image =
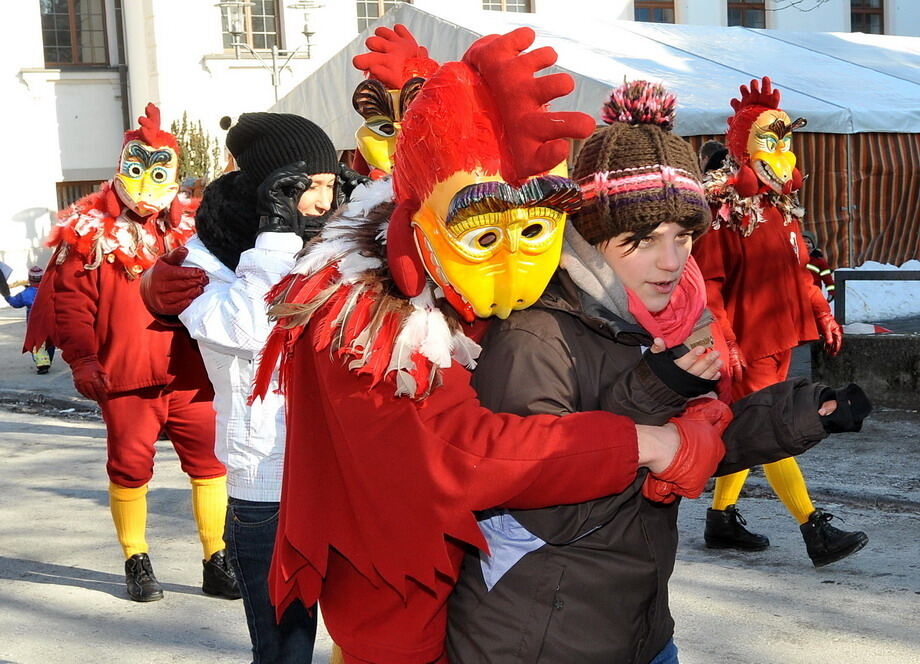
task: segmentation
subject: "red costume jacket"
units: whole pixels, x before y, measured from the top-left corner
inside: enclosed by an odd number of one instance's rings
[[[782,212],[765,201],[763,209],[764,220],[746,238],[736,227],[724,223],[705,234],[694,244],[693,253],[706,281],[708,305],[728,339],[736,341],[747,360],[754,360],[776,354],[818,338],[815,314],[830,310],[819,289],[815,287],[805,267],[808,260],[808,253],[801,235],[800,223],[794,216],[788,225],[784,224]]]
[[[377,664],[423,664],[443,656],[446,622],[446,601],[456,579],[467,546],[486,547],[472,510],[501,506],[525,508],[577,502],[624,490],[636,477],[638,458],[635,425],[627,418],[601,412],[528,418],[494,413],[481,407],[470,384],[471,373],[458,359],[455,347],[474,344],[430,302],[422,305],[393,294],[378,243],[342,253],[342,238],[352,220],[331,221],[323,232],[337,241],[318,243],[276,290],[276,314],[281,317],[265,349],[256,383],[263,390],[279,356],[283,358],[281,377],[287,396],[288,421],[283,493],[270,585],[279,616],[296,597],[307,606],[319,601],[328,630],[350,663],[363,660]],[[425,344],[403,345],[401,332],[426,319]],[[364,228],[355,233],[366,240],[378,236]],[[347,275],[351,265],[367,271]]]
[[[112,204],[110,190],[105,184],[103,190],[81,199],[64,216],[52,232],[49,244],[57,245],[39,292],[37,304],[41,315],[30,321],[26,347],[33,347],[50,337],[68,363],[94,354],[109,376],[111,394],[153,386],[172,385],[178,388],[210,387],[196,346],[182,327],[171,328],[153,319],[141,300],[139,275],[161,254],[181,244],[194,233],[193,209],[189,207],[178,224],[172,225],[162,218],[152,218],[141,224],[119,220],[107,211]]]

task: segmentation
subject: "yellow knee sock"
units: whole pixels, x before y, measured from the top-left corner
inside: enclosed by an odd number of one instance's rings
[[[110,508],[117,536],[123,550],[126,559],[136,554],[149,552],[145,536],[147,510],[146,497],[148,489],[147,485],[131,488],[109,483]]]
[[[216,552],[225,548],[223,534],[227,503],[226,475],[217,478],[203,479],[191,478],[193,511],[206,561]]]
[[[815,509],[810,499],[805,481],[795,458],[790,457],[773,463],[764,465],[765,474],[774,491],[789,511],[796,519],[800,525],[807,522],[809,516]]]
[[[743,470],[732,474],[716,478],[714,491],[712,508],[716,510],[725,510],[728,506],[736,504],[749,472],[749,470]]]
[[[339,646],[333,643],[329,664],[344,664],[344,658],[341,650]]]

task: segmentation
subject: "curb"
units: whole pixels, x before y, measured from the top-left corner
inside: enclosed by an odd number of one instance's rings
[[[4,404],[15,403],[23,403],[35,406],[49,406],[58,410],[70,410],[77,411],[83,414],[91,414],[101,418],[98,406],[93,402],[86,399],[61,395],[51,396],[29,390],[24,390],[0,388],[0,403]]]

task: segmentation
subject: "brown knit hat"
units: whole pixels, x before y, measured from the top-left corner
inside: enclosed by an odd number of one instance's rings
[[[596,245],[625,232],[641,237],[651,232],[662,222],[676,222],[700,235],[708,228],[711,216],[702,186],[697,156],[689,143],[671,132],[676,101],[661,85],[635,80],[615,89],[602,111],[602,118],[609,126],[598,129],[586,142],[577,158],[573,177],[582,189],[585,204],[570,220],[587,242]]]

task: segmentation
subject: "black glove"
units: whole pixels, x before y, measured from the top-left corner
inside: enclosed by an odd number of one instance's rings
[[[340,163],[337,175],[336,200],[336,207],[343,205],[350,199],[352,192],[359,186],[371,182],[370,178],[359,173],[341,164]]]
[[[836,400],[837,406],[834,412],[829,415],[819,417],[824,428],[827,433],[860,432],[863,420],[872,413],[872,405],[870,399],[858,385],[851,383],[841,388],[826,388],[821,392],[819,405],[829,400]]]
[[[293,232],[302,238],[306,234],[305,219],[299,212],[297,206],[302,195],[312,185],[312,180],[305,171],[307,165],[303,162],[298,162],[280,168],[271,173],[258,187],[257,196],[257,212],[259,216],[259,232]]]

